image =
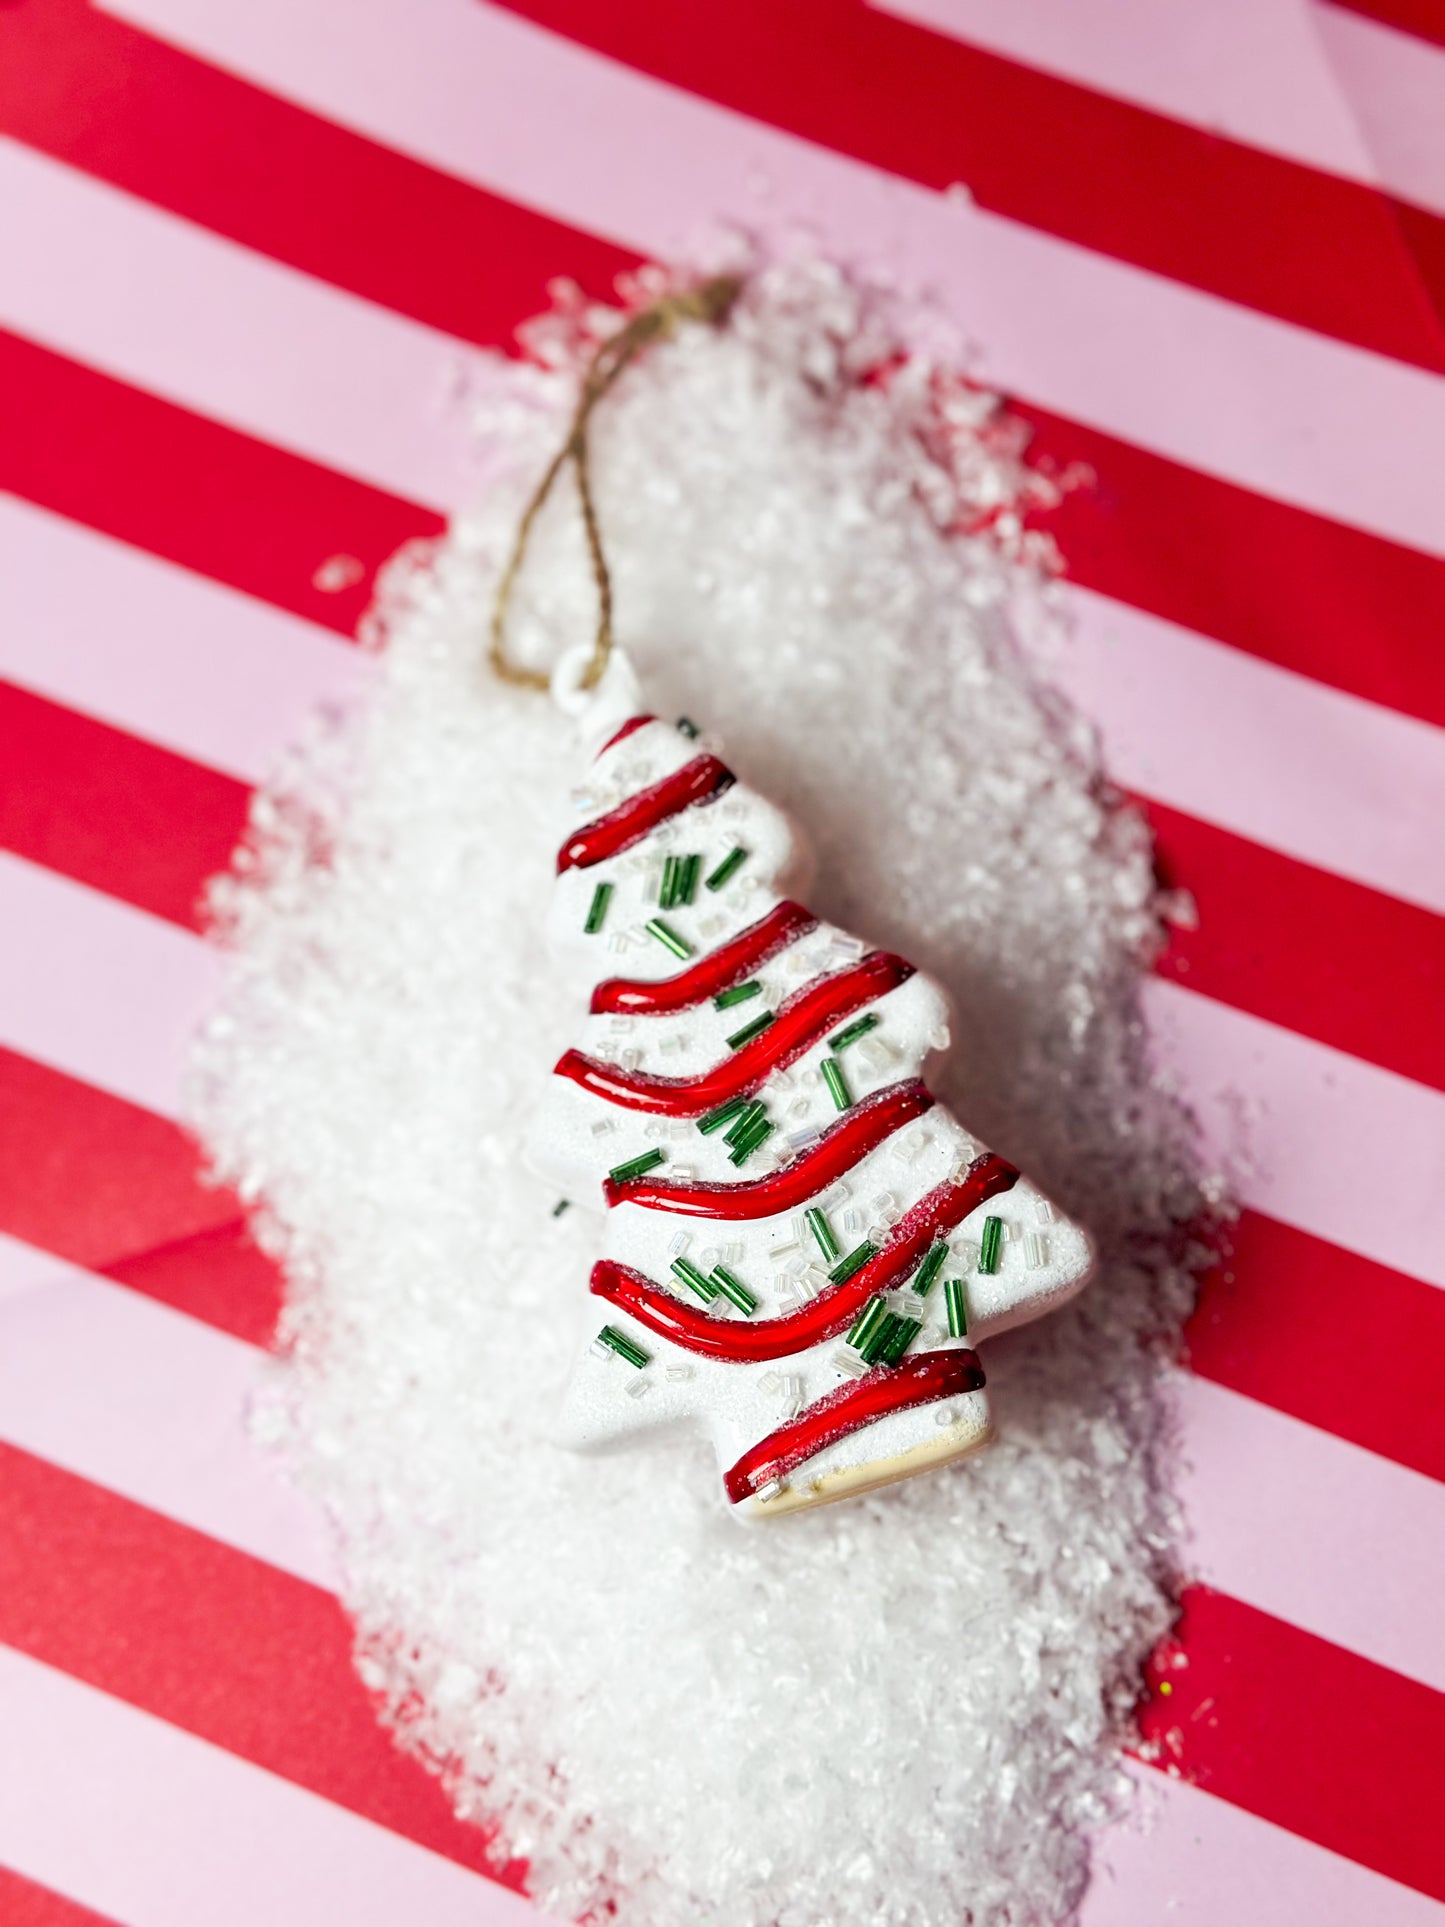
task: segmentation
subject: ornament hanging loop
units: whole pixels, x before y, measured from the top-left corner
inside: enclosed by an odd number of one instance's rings
[[[598,616],[591,658],[581,678],[582,689],[594,689],[604,672],[613,648],[613,590],[591,484],[588,435],[592,413],[630,363],[652,342],[671,337],[682,322],[721,323],[740,292],[741,280],[734,276],[716,276],[687,289],[672,291],[638,312],[597,347],[586,370],[566,438],[529,500],[498,587],[491,620],[490,663],[497,676],[512,684],[544,690],[551,685],[549,674],[514,662],[507,654],[506,630],[515,588],[536,520],[563,469],[570,463],[576,479],[586,542],[597,596]]]

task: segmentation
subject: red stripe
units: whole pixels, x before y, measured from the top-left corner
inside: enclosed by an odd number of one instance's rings
[[[109,1919],[21,1876],[8,1868],[0,1867],[0,1917],[8,1927],[116,1927]]]
[[[633,795],[615,809],[576,831],[564,843],[557,857],[557,873],[591,867],[632,847],[659,825],[691,807],[705,805],[725,791],[735,780],[731,772],[713,755],[698,756],[659,783]]]
[[[1437,559],[1167,460],[1023,400],[1010,405],[1031,430],[1030,460],[1061,474],[1077,463],[1094,475],[1092,484],[1069,489],[1060,507],[1030,519],[1056,536],[1070,576],[1082,585],[1318,681],[1445,726],[1445,662],[1438,641],[1445,628],[1445,567]]]
[[[245,826],[249,790],[233,779],[0,680],[0,846],[192,930],[201,928],[200,892],[206,878],[226,867]]]
[[[779,1170],[757,1179],[735,1183],[671,1184],[647,1177],[619,1183],[609,1179],[603,1187],[608,1206],[625,1203],[712,1219],[748,1220],[797,1209],[832,1184],[896,1131],[931,1108],[935,1100],[918,1079],[880,1090],[849,1109],[808,1151]]]
[[[1174,929],[1157,969],[1167,978],[1415,1080],[1445,1090],[1445,1028],[1439,1014],[1445,1002],[1445,918],[1286,856],[1151,801],[1146,806],[1162,877],[1191,891],[1200,913],[1197,930]]]
[[[748,1363],[772,1360],[810,1349],[847,1328],[871,1296],[891,1290],[915,1268],[931,1244],[959,1224],[983,1203],[1013,1186],[1019,1174],[991,1153],[977,1160],[962,1183],[945,1183],[928,1194],[897,1223],[875,1255],[846,1281],[829,1287],[797,1312],[749,1323],[696,1310],[631,1268],[603,1259],[594,1266],[589,1286],[594,1294],[619,1305],[648,1329],[695,1354]]]
[[[0,1231],[99,1273],[254,1344],[268,1343],[282,1302],[278,1269],[251,1243],[235,1193],[202,1182],[200,1156],[192,1140],[168,1121],[8,1050],[0,1049]]]
[[[509,10],[661,80],[839,152],[937,189],[963,181],[980,206],[1078,244],[1307,327],[1436,370],[1445,367],[1445,341],[1382,197],[1372,189],[1187,125],[850,0],[736,0],[724,10],[677,6],[670,0],[617,0],[603,9],[586,0],[502,0]]]
[[[915,968],[892,952],[871,952],[855,968],[822,978],[783,1002],[768,1028],[707,1072],[691,1078],[674,1079],[639,1071],[627,1071],[570,1049],[559,1061],[554,1071],[622,1108],[678,1117],[700,1115],[740,1095],[751,1094],[773,1071],[786,1066],[813,1046],[836,1023],[909,979]]]
[[[1440,0],[1328,0],[1328,4],[1339,5],[1364,17],[1441,46],[1445,46],[1445,7]]]
[[[1151,1690],[1139,1716],[1145,1742],[1159,1748],[1159,1765],[1171,1765],[1216,1796],[1424,1893],[1445,1900],[1445,1832],[1440,1821],[1441,1761],[1445,1756],[1445,1696],[1218,1592],[1197,1586],[1186,1591],[1179,1627],[1148,1668]],[[1173,1688],[1167,1698],[1157,1690],[1164,1680]],[[1350,1520],[1340,1520],[1341,1534],[1349,1536]]]
[[[599,293],[636,260],[631,254],[357,135],[131,28],[78,0],[28,0],[5,14],[5,59],[0,62],[0,129],[134,194],[295,267],[465,338],[498,343],[545,302],[548,281],[566,273]]]
[[[657,719],[650,714],[641,714],[628,719],[607,740],[597,752],[594,761],[598,759],[637,731]]]
[[[1206,1276],[1184,1336],[1188,1364],[1196,1373],[1429,1476],[1445,1482],[1445,1292],[1257,1213],[1245,1212],[1231,1231],[1228,1252]]]
[[[444,523],[435,513],[240,433],[51,352],[19,336],[0,331],[0,485],[31,501],[350,637],[372,595],[375,570],[405,541],[439,533]],[[323,592],[312,580],[321,563],[338,554],[354,557],[364,566],[359,580],[337,593]]]
[[[752,1447],[726,1473],[724,1483],[729,1500],[736,1504],[831,1445],[885,1416],[982,1389],[986,1378],[975,1353],[962,1348],[917,1354],[896,1368],[881,1367],[857,1381],[839,1386]]]
[[[490,1858],[487,1833],[456,1820],[437,1781],[400,1753],[377,1723],[372,1705],[352,1669],[352,1632],[337,1600],[328,1593],[13,1448],[0,1445],[0,1641],[480,1873],[520,1886],[521,1867]]]
[[[654,1014],[678,1011],[696,1005],[741,981],[772,956],[817,926],[817,918],[805,907],[785,900],[752,926],[671,978],[651,981],[616,978],[603,981],[595,988],[590,1005],[593,1014],[615,1013]]]

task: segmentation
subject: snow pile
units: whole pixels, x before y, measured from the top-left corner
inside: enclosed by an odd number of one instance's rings
[[[392,572],[373,701],[305,753],[260,803],[248,863],[217,894],[236,953],[225,1004],[199,1049],[195,1107],[222,1166],[254,1200],[293,1280],[286,1361],[276,1367],[264,1419],[337,1523],[367,1678],[408,1743],[442,1763],[460,1809],[496,1820],[548,1909],[663,1924],[1061,1923],[1087,1877],[1087,1832],[1125,1797],[1116,1744],[1140,1658],[1165,1625],[1169,1526],[1155,1370],[1142,1339],[1177,1320],[1188,1286],[1169,1256],[1194,1195],[1181,1119],[1148,1079],[1135,983],[1153,931],[1148,841],[1137,819],[1101,803],[1085,731],[1034,683],[1008,637],[1006,602],[1031,563],[1014,508],[1030,485],[984,399],[894,351],[881,302],[820,265],[792,261],[758,274],[724,333],[690,328],[626,376],[594,426],[596,486],[616,577],[619,629],[662,714],[688,713],[724,739],[733,766],[809,829],[820,861],[813,907],[942,979],[958,1004],[945,1102],[1097,1234],[1105,1263],[1081,1303],[985,1349],[1001,1442],[974,1463],[849,1505],[746,1532],[723,1515],[705,1447],[656,1445],[603,1461],[572,1458],[550,1440],[598,1229],[519,1168],[522,1129],[581,1013],[542,953],[540,933],[577,768],[567,723],[541,695],[500,686],[483,667],[490,596],[526,493],[558,441],[590,316],[574,310],[536,335],[549,366],[500,365],[476,415],[499,478],[441,546]],[[595,602],[568,489],[541,520],[519,610],[518,646],[541,656],[590,636]]]

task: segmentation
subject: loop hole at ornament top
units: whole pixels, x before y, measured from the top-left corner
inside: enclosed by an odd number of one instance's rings
[[[625,721],[645,708],[639,681],[627,652],[614,646],[600,680],[589,688],[585,679],[594,658],[594,645],[587,643],[571,648],[560,658],[552,674],[550,692],[559,709],[575,720],[585,741],[603,740]]]

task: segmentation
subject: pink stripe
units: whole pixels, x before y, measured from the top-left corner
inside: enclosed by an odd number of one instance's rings
[[[10,140],[0,139],[0,247],[7,262],[6,325],[68,355],[263,439],[415,500],[435,505],[453,501],[467,481],[462,424],[446,400],[460,370],[484,365],[476,350],[166,213]]]
[[[1318,4],[1312,8],[1314,26],[1335,69],[1340,89],[1355,113],[1379,179],[1401,199],[1445,215],[1445,48],[1334,5]]]
[[[1142,986],[1158,1063],[1175,1074],[1215,1156],[1225,1160],[1237,1199],[1275,1218],[1434,1284],[1445,1286],[1445,1097],[1430,1089],[1162,979],[1150,978]],[[1308,969],[1308,941],[1302,938],[1301,969]]]
[[[1208,8],[1146,0],[883,0],[882,10],[1044,71],[1231,139],[1358,181],[1375,182],[1370,156],[1320,49],[1307,0],[1212,0]]]
[[[0,947],[0,1042],[145,1108],[174,1116],[190,1039],[214,993],[216,960],[198,940],[174,925],[0,851],[0,928],[8,934]]]
[[[0,578],[4,581],[5,621],[0,637],[0,673],[38,693],[249,783],[259,781],[318,704],[347,702],[368,676],[370,658],[304,621],[11,497],[0,495]]]
[[[0,1236],[0,1439],[319,1586],[334,1588],[336,1574],[320,1518],[247,1436],[247,1410],[257,1390],[258,1355],[255,1349],[186,1315]]]
[[[1424,372],[1307,332],[938,196],[637,75],[485,5],[406,5],[403,0],[266,0],[224,11],[190,0],[124,0],[123,17],[416,157],[643,252],[669,254],[695,232],[699,211],[753,229],[770,219],[755,184],[766,180],[771,205],[808,222],[824,247],[940,293],[979,348],[978,376],[1192,466],[1432,552],[1445,553],[1445,507],[1435,486],[1438,448],[1445,440],[1445,384]]]
[[[152,1927],[314,1927],[320,1922],[348,1922],[363,1927],[423,1919],[429,1927],[547,1926],[521,1897],[344,1809],[17,1652],[0,1648],[0,1697],[5,1709],[6,1742],[0,1762],[0,1859],[21,1873],[119,1921]]]
[[[1138,1793],[1135,1814],[1097,1837],[1093,1878],[1082,1908],[1083,1927],[1295,1927],[1445,1927],[1445,1909],[1438,1902],[1179,1780],[1166,1778],[1138,1764],[1125,1764]]]
[[[1445,912],[1445,848],[1438,827],[1445,819],[1445,732],[1227,647],[1078,586],[1065,586],[1065,603],[1072,631],[1064,647],[1038,652],[1039,665],[1098,725],[1110,774],[1126,786],[1291,856],[1432,910]]]
[[[1439,1637],[1440,1601],[1445,1595],[1445,1485],[1199,1377],[1177,1374],[1169,1390],[1181,1426],[1184,1475],[1178,1487],[1191,1537],[1185,1565],[1188,1575],[1347,1649],[1445,1693],[1445,1649]],[[1337,1388],[1341,1405],[1348,1404],[1352,1389],[1346,1381]]]

